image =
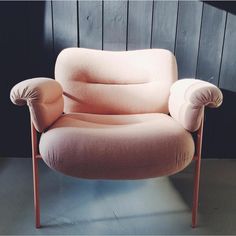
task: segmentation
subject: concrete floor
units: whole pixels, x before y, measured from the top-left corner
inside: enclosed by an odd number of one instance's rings
[[[34,229],[33,195],[32,186],[31,159],[15,158],[1,158],[0,163],[0,234],[47,235],[78,235],[82,234],[111,235],[118,234],[123,235],[146,234],[163,235],[185,235],[202,234],[206,235],[225,234],[236,234],[236,160],[203,160],[202,167],[200,200],[199,225],[196,229],[191,229],[192,174],[193,166],[189,166],[182,172],[174,176],[146,180],[126,181],[108,181],[84,180],[68,177],[51,170],[41,161],[40,166],[41,216],[42,229]]]

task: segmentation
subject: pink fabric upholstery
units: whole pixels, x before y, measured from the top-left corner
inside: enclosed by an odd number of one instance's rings
[[[179,80],[173,84],[170,91],[169,104],[169,110],[172,117],[176,120],[187,130],[191,131],[191,132],[195,131],[199,128],[203,113],[204,106],[215,107],[220,106],[223,100],[223,96],[220,90],[214,85],[210,83],[201,80],[193,79],[183,79]]]
[[[56,81],[51,79],[45,78],[35,78],[33,79],[26,80],[19,83],[13,87],[10,93],[10,97],[12,102],[17,105],[23,105],[27,104],[29,108],[30,112],[31,118],[36,129],[40,132],[44,131],[47,128],[57,119],[59,118],[63,111],[64,104],[62,95],[63,91],[61,85]]]
[[[18,105],[28,104],[30,110],[31,118],[37,130],[43,133],[40,140],[40,153],[47,165],[54,169],[75,177],[110,179],[133,179],[154,177],[173,174],[185,168],[192,160],[194,153],[194,143],[190,131],[198,130],[201,120],[204,106],[218,107],[222,101],[222,94],[216,86],[203,81],[188,79],[177,81],[177,68],[175,58],[171,52],[161,49],[152,49],[123,52],[113,52],[76,48],[70,48],[62,51],[57,60],[55,68],[55,80],[43,78],[37,78],[20,82],[11,91],[11,101]],[[62,114],[63,110],[67,114]],[[170,111],[171,116],[167,115]],[[64,94],[65,106],[63,99]]]
[[[123,52],[117,52],[105,51],[77,48],[70,48],[62,51],[58,57],[55,68],[55,78],[62,84],[65,94],[65,103],[64,112],[82,112],[102,114],[131,114],[157,112],[168,113],[168,100],[170,87],[177,79],[177,69],[175,57],[171,52],[161,49],[152,49]]]
[[[173,174],[183,169],[191,162],[194,152],[194,143],[191,134],[185,130],[182,126],[168,115],[155,113],[130,115],[107,115],[76,113],[72,113],[64,115],[54,123],[54,124],[47,132],[43,133],[40,142],[40,152],[45,162],[52,168],[68,175],[85,178],[110,179],[132,179],[147,178]]]

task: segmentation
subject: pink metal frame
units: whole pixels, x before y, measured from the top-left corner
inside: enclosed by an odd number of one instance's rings
[[[35,226],[36,228],[40,228],[40,210],[39,191],[39,184],[38,165],[38,159],[42,158],[41,157],[39,154],[38,149],[37,132],[32,122],[31,123],[31,132],[32,150],[32,158],[33,176],[33,182],[34,196],[34,200],[35,218]]]
[[[197,132],[197,138],[195,146],[196,146],[196,153],[194,159],[196,163],[195,162],[195,167],[194,186],[193,197],[192,212],[192,226],[194,229],[197,225],[198,206],[199,198],[199,192],[200,174],[201,160],[202,142],[203,135],[204,117],[204,113],[203,115],[200,127],[198,131]]]
[[[32,122],[31,123],[31,129],[32,151],[32,156],[33,176],[33,180],[34,198],[35,220],[35,226],[36,228],[40,228],[40,209],[39,190],[39,186],[38,165],[38,159],[42,159],[38,151],[38,147],[37,132]],[[196,146],[196,153],[193,159],[195,162],[196,160],[195,166],[194,187],[193,195],[192,216],[192,226],[194,229],[197,225],[198,206],[199,198],[199,192],[200,172],[201,160],[202,140],[203,132],[204,114],[203,116],[200,127],[197,133],[197,138],[195,146]]]

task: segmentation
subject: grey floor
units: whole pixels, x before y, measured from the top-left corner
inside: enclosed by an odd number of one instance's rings
[[[50,170],[44,163],[40,162],[41,219],[43,228],[39,229],[34,228],[33,200],[32,183],[31,160],[24,158],[0,158],[0,234],[47,235],[53,234],[62,235],[79,235],[83,234],[108,235],[132,235],[137,234],[146,235],[150,234],[159,235],[187,235],[200,234],[204,235],[227,234],[236,234],[236,160],[203,160],[201,182],[199,222],[198,228],[194,229],[190,228],[191,219],[192,179],[193,166],[190,166],[180,173],[171,177],[165,177],[147,180],[125,181],[103,181],[75,179]]]

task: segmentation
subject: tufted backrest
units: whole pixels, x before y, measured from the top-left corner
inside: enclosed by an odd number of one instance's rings
[[[117,52],[77,48],[67,48],[60,53],[57,59],[55,67],[55,79],[60,82],[64,91],[64,112],[81,112],[103,114],[124,114],[147,113],[152,113],[156,112],[163,113],[168,113],[168,100],[171,86],[177,79],[177,67],[175,57],[170,51],[162,49],[148,49],[142,50]]]

